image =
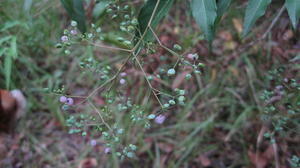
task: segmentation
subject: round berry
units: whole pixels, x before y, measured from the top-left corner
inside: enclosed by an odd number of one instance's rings
[[[169,69],[167,72],[168,76],[172,76],[176,74],[176,73],[175,69],[171,68],[173,69]]]
[[[71,98],[67,98],[66,104],[67,103],[69,105],[73,105],[74,104],[74,100]]]
[[[60,102],[62,103],[66,103],[67,101],[67,97],[63,96],[62,95],[59,99]]]

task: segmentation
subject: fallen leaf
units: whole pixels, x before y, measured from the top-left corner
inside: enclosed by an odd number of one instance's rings
[[[95,168],[98,164],[97,165],[97,160],[94,158],[87,158],[81,161],[80,162],[78,168]]]
[[[211,165],[211,161],[210,160],[206,155],[202,154],[197,158],[199,160],[203,167],[204,165],[206,167]]]
[[[222,31],[219,33],[219,37],[224,40],[227,41],[231,41],[232,40],[232,36],[230,32],[228,31]]]
[[[239,19],[235,19],[234,17],[233,22],[234,27],[239,34],[241,34],[243,32],[243,28],[242,21]]]

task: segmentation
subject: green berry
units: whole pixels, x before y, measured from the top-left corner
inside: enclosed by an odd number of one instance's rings
[[[71,26],[76,27],[77,26],[77,22],[75,21],[71,21]]]
[[[162,106],[165,108],[167,108],[171,105],[167,103]]]
[[[191,80],[192,75],[190,74],[186,74],[185,79],[189,80],[190,78]]]
[[[167,72],[168,76],[172,76],[176,74],[176,73],[175,69],[171,68],[173,69],[169,69]]]
[[[176,44],[172,47],[175,49],[179,51],[183,50],[182,49],[182,47],[180,45]]]
[[[185,99],[185,97],[183,96],[179,96],[178,99],[178,101],[183,102]]]
[[[155,118],[156,116],[154,114],[150,114],[150,116],[149,114],[147,118],[150,119],[150,120]]]
[[[181,94],[182,96],[185,94],[185,90],[180,90],[178,91],[180,96]]]
[[[173,100],[169,100],[169,104],[174,105],[177,103]]]

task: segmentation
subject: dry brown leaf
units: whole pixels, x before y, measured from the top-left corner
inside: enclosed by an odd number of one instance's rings
[[[273,145],[269,145],[267,149],[262,153],[258,153],[258,156],[256,156],[256,153],[251,151],[248,151],[248,155],[252,164],[257,168],[266,168],[267,164],[272,160],[274,153],[272,146]]]
[[[173,151],[174,147],[173,145],[165,143],[158,143],[158,147],[163,151],[167,153],[169,153]]]
[[[239,19],[234,18],[232,21],[233,21],[233,23],[234,27],[239,34],[241,34],[243,32],[243,28],[242,21]]]
[[[228,31],[222,31],[219,33],[219,37],[224,40],[227,41],[231,41],[232,40],[232,36],[230,32]]]
[[[289,29],[290,30],[285,31],[283,35],[283,39],[287,41],[294,37],[294,32],[293,31]]]
[[[98,164],[97,165],[97,160],[94,158],[87,158],[81,161],[80,162],[78,168],[95,168]]]
[[[205,155],[201,154],[197,159],[199,160],[202,165],[206,167],[211,165],[211,162],[209,158]]]
[[[235,67],[231,66],[229,66],[228,69],[236,78],[239,78],[239,72]]]
[[[217,72],[215,68],[213,70],[212,68],[211,77],[210,81],[213,82],[216,78]]]
[[[224,49],[227,50],[232,50],[236,49],[237,45],[237,43],[233,41],[228,41],[224,43]]]

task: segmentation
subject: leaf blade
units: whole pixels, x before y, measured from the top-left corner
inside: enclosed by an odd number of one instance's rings
[[[201,28],[210,44],[211,44],[214,36],[214,25],[217,15],[217,8],[216,1],[214,0],[192,0],[191,3],[192,12],[193,16],[196,21],[196,22],[200,27]]]
[[[219,2],[217,4],[217,19],[216,19],[217,21],[220,20],[225,13],[229,7],[231,3],[232,0],[219,0]]]
[[[249,0],[246,10],[246,12],[244,20],[244,26],[243,37],[245,37],[249,32],[252,27],[258,18],[259,18],[265,14],[265,11],[268,6],[271,2],[271,0]]]
[[[61,0],[61,2],[64,7],[67,11],[72,20],[76,21],[78,24],[78,29],[83,33],[87,32],[86,31],[85,18],[85,12],[83,2],[82,0]]]
[[[139,37],[147,31],[147,32],[147,33],[144,38],[146,40],[152,40],[152,33],[148,30],[149,31],[146,30],[149,22],[158,0],[148,0],[142,7],[138,16],[138,27],[139,31],[137,34],[138,38]],[[154,29],[163,18],[168,12],[173,4],[174,0],[160,0],[159,4],[158,5],[152,21],[150,26]]]
[[[286,7],[291,21],[294,29],[296,29],[300,15],[300,1],[298,0],[286,0],[285,3],[285,7]]]

